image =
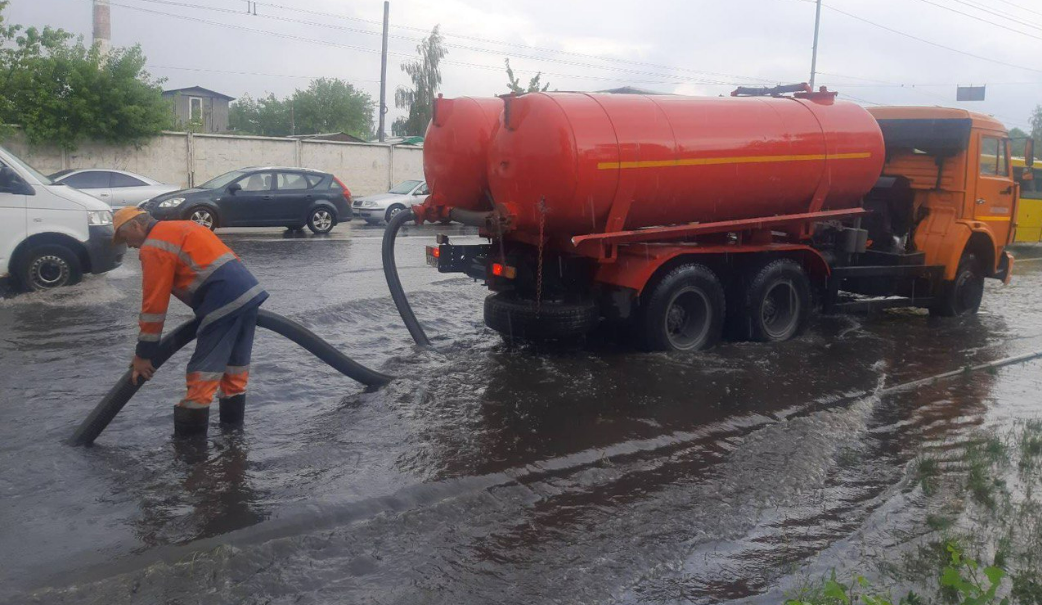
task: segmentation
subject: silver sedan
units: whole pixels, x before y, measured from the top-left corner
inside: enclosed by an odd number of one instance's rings
[[[64,170],[50,175],[51,179],[57,183],[66,185],[82,191],[107,203],[114,208],[138,204],[161,194],[179,190],[177,186],[164,184],[144,176],[120,170],[100,169],[80,169],[78,170]]]

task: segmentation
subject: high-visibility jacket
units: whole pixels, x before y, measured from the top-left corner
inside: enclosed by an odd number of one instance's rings
[[[199,328],[200,332],[213,322],[260,304],[269,296],[235,254],[210,230],[191,221],[168,221],[155,224],[150,230],[140,249],[140,258],[143,275],[143,299],[139,322],[140,330],[136,352],[139,357],[150,359],[154,357],[161,337],[171,293],[192,308],[196,316],[202,318]]]

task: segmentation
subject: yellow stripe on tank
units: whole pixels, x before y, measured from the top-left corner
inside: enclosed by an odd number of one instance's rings
[[[695,158],[662,160],[614,162],[601,162],[596,166],[601,170],[649,168],[716,165],[758,163],[770,163],[829,160],[864,159],[871,157],[871,152],[857,152],[853,153],[835,154],[830,155],[824,154],[752,156],[719,157],[713,158]]]

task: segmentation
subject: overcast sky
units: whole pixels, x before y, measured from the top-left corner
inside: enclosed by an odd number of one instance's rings
[[[809,78],[815,7],[812,0],[512,0],[391,0],[388,87],[389,119],[401,114],[393,105],[393,88],[409,83],[399,64],[415,56],[415,44],[438,23],[448,44],[441,91],[447,96],[503,94],[506,90],[503,61],[506,57],[524,80],[541,70],[553,90],[596,90],[628,85],[656,91],[700,95],[728,94],[735,84],[799,83]],[[995,115],[1009,127],[1028,128],[1031,109],[1042,102],[1042,3],[1038,0],[825,0],[822,12],[817,81],[862,104],[958,106]],[[142,45],[152,74],[166,79],[167,89],[199,85],[233,96],[286,95],[315,77],[343,78],[379,99],[381,0],[274,0],[256,3],[257,16],[247,15],[246,0],[111,0],[113,45]],[[60,27],[91,39],[92,0],[13,0],[6,13],[11,23]],[[986,102],[956,103],[955,94],[957,85],[988,85]]]

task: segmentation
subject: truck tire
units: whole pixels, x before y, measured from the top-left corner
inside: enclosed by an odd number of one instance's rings
[[[761,342],[780,342],[793,338],[802,332],[810,316],[811,306],[811,292],[809,279],[800,264],[790,259],[776,259],[759,266],[743,293],[740,314],[738,318],[740,337]]]
[[[17,270],[18,282],[26,289],[32,291],[41,291],[78,283],[82,277],[82,268],[78,256],[66,246],[55,244],[49,244],[32,248],[23,254]]]
[[[701,264],[687,264],[671,269],[642,300],[635,327],[637,341],[645,350],[660,351],[695,351],[711,347],[720,339],[724,324],[725,310],[725,297],[723,287],[713,271]]]
[[[973,253],[964,254],[959,264],[955,280],[942,282],[939,299],[930,309],[931,316],[954,317],[974,314],[978,312],[983,297],[984,281],[984,274],[981,264]]]
[[[594,329],[599,321],[599,310],[592,301],[577,303],[562,303],[544,302],[537,308],[534,301],[517,299],[507,293],[497,293],[486,297],[484,305],[484,317],[486,325],[499,333],[509,340],[547,341],[568,339],[583,335]]]

